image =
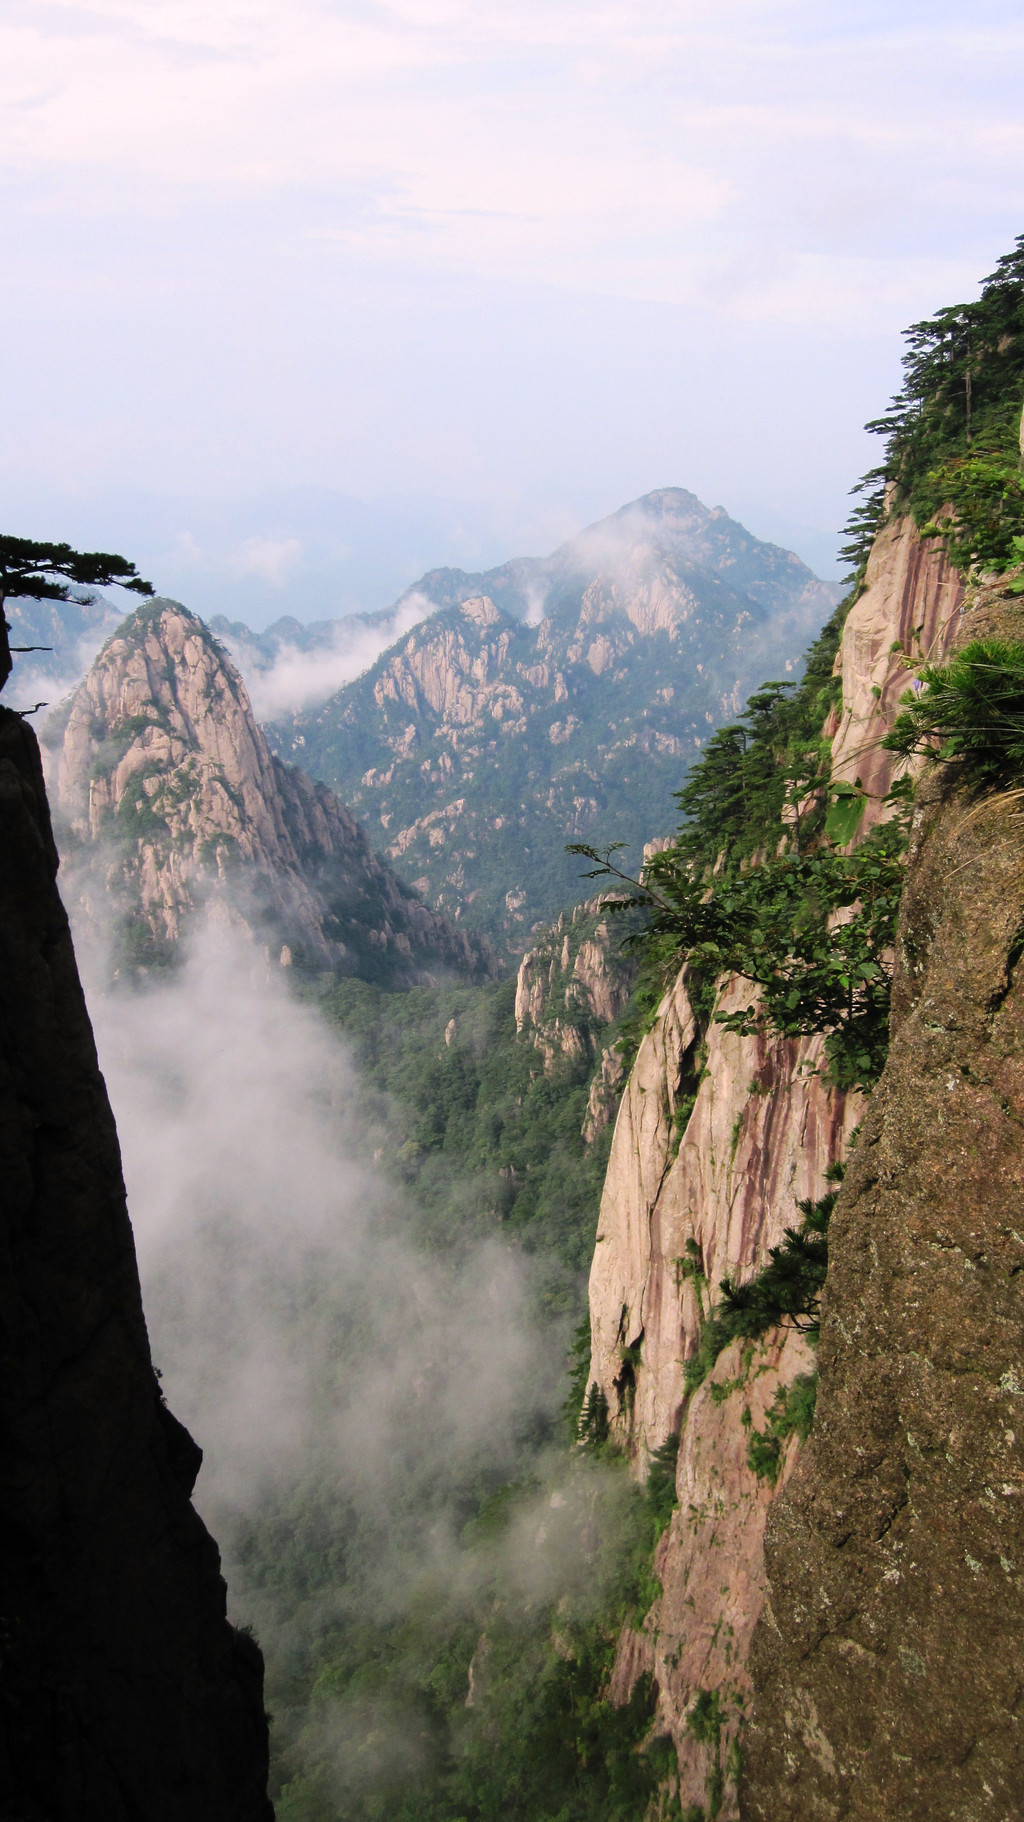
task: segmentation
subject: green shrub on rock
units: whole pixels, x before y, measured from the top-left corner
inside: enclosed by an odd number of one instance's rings
[[[944,666],[924,666],[913,689],[902,698],[902,711],[882,745],[907,757],[922,753],[935,760],[956,762],[972,786],[1001,787],[1024,775],[1024,643],[987,639],[969,642]]]

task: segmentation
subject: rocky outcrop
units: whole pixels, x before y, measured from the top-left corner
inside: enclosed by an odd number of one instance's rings
[[[590,1283],[592,1319],[592,1377],[608,1395],[612,1419],[629,1451],[641,1464],[678,1427],[685,1399],[683,1365],[695,1349],[707,1297],[725,1275],[749,1276],[798,1217],[797,1201],[821,1194],[824,1170],[841,1152],[845,1133],[859,1117],[861,1101],[822,1086],[820,1042],[742,1037],[715,1022],[702,1034],[689,1007],[684,971],[664,1001],[653,1029],[642,1041],[618,1117],[604,1190]],[[726,985],[717,1006],[725,1014],[749,1001],[749,983]],[[625,1382],[621,1372],[624,1352],[636,1358]],[[682,1268],[699,1253],[699,1277]]]
[[[549,1072],[558,1056],[580,1060],[594,1057],[600,1034],[618,1018],[626,1006],[636,975],[636,962],[621,946],[628,927],[613,928],[614,915],[602,908],[602,900],[594,899],[561,916],[523,957],[517,975],[515,1006],[516,1033],[525,1034],[542,1054]],[[599,1076],[609,1093],[622,1078],[611,1061]],[[607,1121],[601,1119],[602,1095],[592,1096],[594,1131]]]
[[[252,715],[245,687],[229,659],[198,618],[176,603],[159,600],[137,611],[111,638],[67,706],[45,727],[65,848],[90,861],[86,890],[119,896],[130,949],[139,961],[158,960],[172,951],[197,907],[215,893],[284,963],[372,976],[397,984],[426,979],[446,970],[471,975],[487,972],[490,962],[483,944],[430,911],[371,851],[364,831],[331,791],[272,755]]]
[[[939,663],[959,634],[964,598],[964,580],[949,562],[938,540],[923,541],[910,516],[894,516],[878,533],[869,556],[863,587],[846,618],[836,668],[842,680],[842,706],[832,744],[832,783],[858,787],[866,797],[858,838],[885,814],[883,801],[892,784],[900,761],[880,746],[898,714],[899,700],[908,687],[907,658]]]
[[[622,1059],[617,1047],[613,1045],[603,1048],[599,1066],[590,1083],[587,1108],[582,1128],[582,1136],[587,1144],[592,1144],[614,1119],[618,1106],[625,1075]]]
[[[696,1350],[704,1314],[723,1277],[752,1277],[786,1229],[799,1223],[798,1201],[823,1195],[826,1167],[843,1157],[849,1133],[864,1114],[864,1098],[836,1093],[822,1084],[820,1041],[786,1042],[739,1036],[714,1023],[702,1030],[689,1002],[683,969],[640,1047],[619,1111],[602,1203],[590,1288],[593,1381],[607,1397],[611,1424],[643,1477],[652,1453],[678,1432],[677,1510],[659,1548],[656,1566],[664,1589],[638,1637],[625,1635],[615,1675],[623,1691],[644,1666],[657,1677],[661,1721],[677,1745],[683,1806],[717,1803],[722,1817],[736,1816],[735,1756],[729,1757],[752,1692],[747,1652],[764,1597],[763,1539],[767,1514],[795,1468],[800,1444],[789,1436],[774,1481],[753,1472],[749,1443],[777,1393],[813,1365],[800,1336],[780,1330],[753,1352],[730,1346],[695,1393],[687,1390],[686,1361]],[[823,733],[833,741],[833,779],[865,791],[861,834],[885,812],[882,800],[892,781],[892,757],[879,748],[909,680],[900,653],[942,658],[961,627],[962,585],[934,543],[923,543],[909,520],[893,520],[879,534],[861,593],[848,613],[837,663],[843,701]],[[750,1000],[749,984],[719,981],[717,1011],[726,1012]],[[711,1731],[691,1719],[711,1696],[719,1702]]]
[[[279,747],[329,781],[379,836],[389,858],[407,868],[418,887],[450,916],[470,916],[514,951],[579,891],[579,865],[563,852],[567,841],[634,839],[637,828],[672,827],[680,776],[715,726],[738,713],[748,692],[765,676],[794,668],[808,637],[833,608],[836,594],[792,555],[754,539],[719,509],[709,510],[684,490],[663,490],[625,509],[542,561],[520,561],[480,576],[445,570],[423,577],[415,592],[438,602],[438,610],[393,645],[366,674],[336,693],[324,705],[274,728]]]
[[[270,1822],[261,1657],[255,1644],[228,1625],[217,1549],[189,1502],[201,1452],[163,1404],[150,1357],[116,1138],[55,880],[57,864],[35,738],[18,716],[0,709],[0,1168],[4,1184],[0,1404],[0,1609],[4,1644],[0,1687],[0,1812],[38,1822]]]
[[[751,1655],[756,1691],[741,1812],[751,1822],[964,1822],[973,1817],[1014,1818],[1024,1810],[1024,1770],[1019,1713],[1024,1674],[1024,1462],[1021,1427],[1024,1240],[1016,1214],[1024,1188],[1024,995],[1019,972],[1024,909],[1021,829],[1013,798],[964,799],[951,775],[938,774],[921,783],[899,934],[890,1052],[834,1214],[819,1359],[818,1405],[811,1441],[768,1525],[768,1603]],[[967,610],[964,636],[1024,634],[1022,609],[989,593]]]

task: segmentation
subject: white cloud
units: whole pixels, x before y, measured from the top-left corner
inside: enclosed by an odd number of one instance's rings
[[[255,577],[274,586],[281,586],[301,563],[303,552],[302,542],[296,538],[282,539],[255,537],[244,542],[229,560],[229,565],[238,575]]]
[[[680,482],[750,518],[838,526],[851,480],[875,457],[859,433],[896,385],[900,328],[974,289],[1024,220],[1020,94],[1024,25],[1008,0],[839,0],[511,0],[228,0],[214,7],[149,0],[11,0],[0,12],[0,170],[6,182],[6,260],[0,324],[5,410],[0,432],[0,481],[42,492],[91,480],[222,496],[312,481],[359,495],[516,496],[582,521],[656,486]]]
[[[279,716],[315,706],[372,666],[381,653],[437,609],[435,604],[414,590],[403,598],[392,614],[371,624],[353,619],[341,619],[334,624],[330,644],[304,649],[288,643],[282,644],[270,665],[256,648],[237,640],[224,640],[243,675],[257,720],[270,723]]]
[[[549,590],[549,586],[543,585],[538,581],[531,581],[527,586],[526,592],[527,602],[527,611],[524,617],[527,625],[532,626],[539,625],[544,615],[544,611]]]
[[[426,1461],[434,1487],[457,1483],[466,1468],[511,1465],[517,1431],[532,1411],[550,1410],[556,1398],[560,1336],[539,1337],[527,1305],[530,1267],[498,1242],[466,1243],[453,1257],[435,1258],[415,1245],[401,1192],[378,1176],[372,1160],[373,1118],[346,1047],[311,1010],[297,1005],[256,946],[223,921],[210,917],[180,974],[141,991],[107,991],[94,929],[76,928],[100,1059],[116,1117],[153,1351],[169,1403],[207,1452],[198,1492],[204,1509],[251,1503],[266,1487],[286,1485],[320,1461],[364,1507],[383,1500],[414,1458]],[[358,1374],[352,1374],[352,1333],[359,1334]],[[64,891],[74,902],[73,869]]]
[[[89,8],[13,6],[0,24],[0,67],[6,108],[0,119],[0,160],[10,173],[88,186],[94,208],[108,192],[133,208],[178,207],[192,190],[206,199],[271,202],[288,212],[297,193],[316,201],[301,231],[365,259],[589,289],[648,301],[694,302],[722,266],[723,242],[743,253],[743,314],[759,311],[758,273],[768,253],[763,314],[777,316],[780,282],[794,312],[819,310],[842,281],[844,248],[794,244],[785,219],[788,191],[850,196],[882,223],[891,206],[877,185],[897,157],[901,178],[939,192],[966,158],[997,177],[1008,146],[1021,144],[1012,89],[987,79],[1022,59],[1024,31],[997,5],[982,6],[972,25],[912,3],[890,11],[733,0],[720,4],[525,4],[362,6],[351,0],[271,0],[203,9],[190,3],[99,0]],[[830,281],[810,288],[772,269],[783,262],[819,258],[834,267]],[[757,243],[770,220],[777,226],[774,255]],[[874,261],[914,259],[886,248]]]

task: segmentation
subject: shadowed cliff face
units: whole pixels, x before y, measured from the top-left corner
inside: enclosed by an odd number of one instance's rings
[[[262,1665],[257,1646],[228,1626],[217,1549],[189,1502],[201,1452],[163,1404],[150,1358],[116,1137],[55,879],[57,864],[35,738],[20,717],[0,709],[0,1179],[3,1183],[0,1409],[0,1609],[4,1650],[0,1694],[0,1813],[37,1822],[267,1822],[267,1730],[261,1700]]]
[[[833,1217],[821,1341],[819,1403],[809,1446],[767,1525],[768,1603],[751,1651],[756,1695],[741,1813],[752,1822],[958,1822],[1024,1814],[1024,1769],[1019,1716],[1024,1674],[1024,1424],[1024,1225],[1020,1217],[1024,1186],[1024,997],[1019,960],[1024,918],[1024,828],[1016,804],[999,797],[967,801],[949,771],[922,781],[901,918],[889,1056]],[[988,594],[966,608],[962,636],[1022,638],[1021,606]]]

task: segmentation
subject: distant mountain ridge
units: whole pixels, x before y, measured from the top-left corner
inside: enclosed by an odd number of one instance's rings
[[[329,783],[364,820],[373,838],[433,904],[453,918],[465,918],[517,953],[531,931],[583,896],[577,862],[563,852],[571,840],[624,841],[638,862],[640,839],[677,821],[673,795],[710,732],[739,711],[767,672],[796,678],[801,651],[838,599],[838,586],[820,582],[797,556],[755,538],[720,508],[709,509],[684,489],[664,489],[631,504],[541,559],[516,559],[486,573],[431,570],[378,623],[386,627],[412,599],[435,607],[360,674],[315,707],[280,717],[268,729],[273,746]],[[263,637],[266,665],[274,663],[273,629]],[[320,627],[307,630],[309,644],[324,638]]]
[[[841,593],[838,583],[821,582],[796,554],[755,537],[721,507],[708,508],[688,489],[668,488],[652,491],[567,540],[546,558],[516,558],[482,572],[443,565],[427,571],[387,608],[346,615],[343,621],[324,619],[304,623],[287,614],[258,632],[221,614],[210,619],[211,630],[226,641],[244,638],[266,663],[285,645],[307,650],[328,645],[338,625],[382,628],[386,632],[404,602],[417,595],[437,607],[453,606],[484,593],[516,618],[537,620],[540,606],[556,608],[558,594],[580,577],[591,579],[602,570],[602,558],[638,546],[706,570],[768,607],[791,608],[795,589],[811,587],[833,603]]]

